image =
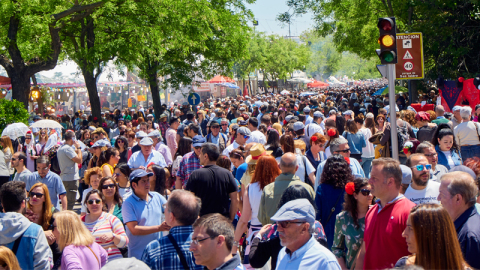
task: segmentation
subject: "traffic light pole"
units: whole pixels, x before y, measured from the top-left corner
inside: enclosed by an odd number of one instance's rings
[[[392,159],[399,160],[398,146],[397,127],[396,111],[395,90],[395,78],[396,80],[395,64],[387,64],[387,74],[389,94],[390,121],[391,127],[391,139],[392,155]]]

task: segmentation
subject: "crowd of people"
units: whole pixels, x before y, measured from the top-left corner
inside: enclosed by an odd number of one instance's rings
[[[470,106],[455,106],[449,114],[440,104],[428,111],[417,111],[409,104],[407,94],[398,95],[393,103],[386,97],[373,95],[382,85],[368,85],[318,90],[315,95],[275,94],[206,100],[193,108],[187,103],[164,106],[162,115],[155,115],[151,107],[102,112],[102,120],[81,111],[59,117],[52,115],[34,115],[32,122],[47,118],[60,121],[64,129],[32,128],[22,137],[13,140],[6,136],[0,138],[0,197],[2,212],[0,216],[0,268],[5,269],[126,269],[133,265],[139,269],[380,269],[417,267],[421,269],[480,269],[480,200],[479,196],[480,160],[479,104],[473,112]],[[397,131],[399,158],[392,158],[392,127]],[[419,97],[425,104],[436,104],[437,93],[433,91]],[[396,110],[396,123],[390,122],[390,110]]]

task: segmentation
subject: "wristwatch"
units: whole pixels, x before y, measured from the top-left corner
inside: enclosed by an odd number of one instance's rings
[[[233,243],[233,247],[234,246],[238,248],[240,245],[238,241],[234,241]]]

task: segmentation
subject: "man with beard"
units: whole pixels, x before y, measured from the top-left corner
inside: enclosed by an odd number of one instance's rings
[[[410,167],[412,171],[412,181],[409,186],[406,190],[404,195],[410,200],[416,204],[431,203],[440,203],[437,199],[439,193],[440,183],[432,180],[429,180],[431,167],[426,157],[422,154],[415,153],[417,154],[413,154],[407,159],[406,166]]]

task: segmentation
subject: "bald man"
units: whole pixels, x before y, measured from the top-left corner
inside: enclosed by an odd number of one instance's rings
[[[438,125],[442,123],[447,123],[451,125],[451,121],[450,121],[444,117],[445,110],[443,106],[442,105],[438,105],[437,107],[436,105],[435,113],[437,117],[436,119],[431,122],[434,123]]]
[[[287,188],[292,185],[301,185],[307,190],[313,199],[315,198],[315,194],[311,186],[301,181],[299,177],[294,174],[298,168],[296,155],[292,153],[286,153],[281,157],[280,164],[280,168],[282,172],[275,180],[274,182],[266,186],[263,190],[258,214],[258,218],[262,225],[270,224],[273,222],[269,219],[276,213],[278,204],[282,195]]]

